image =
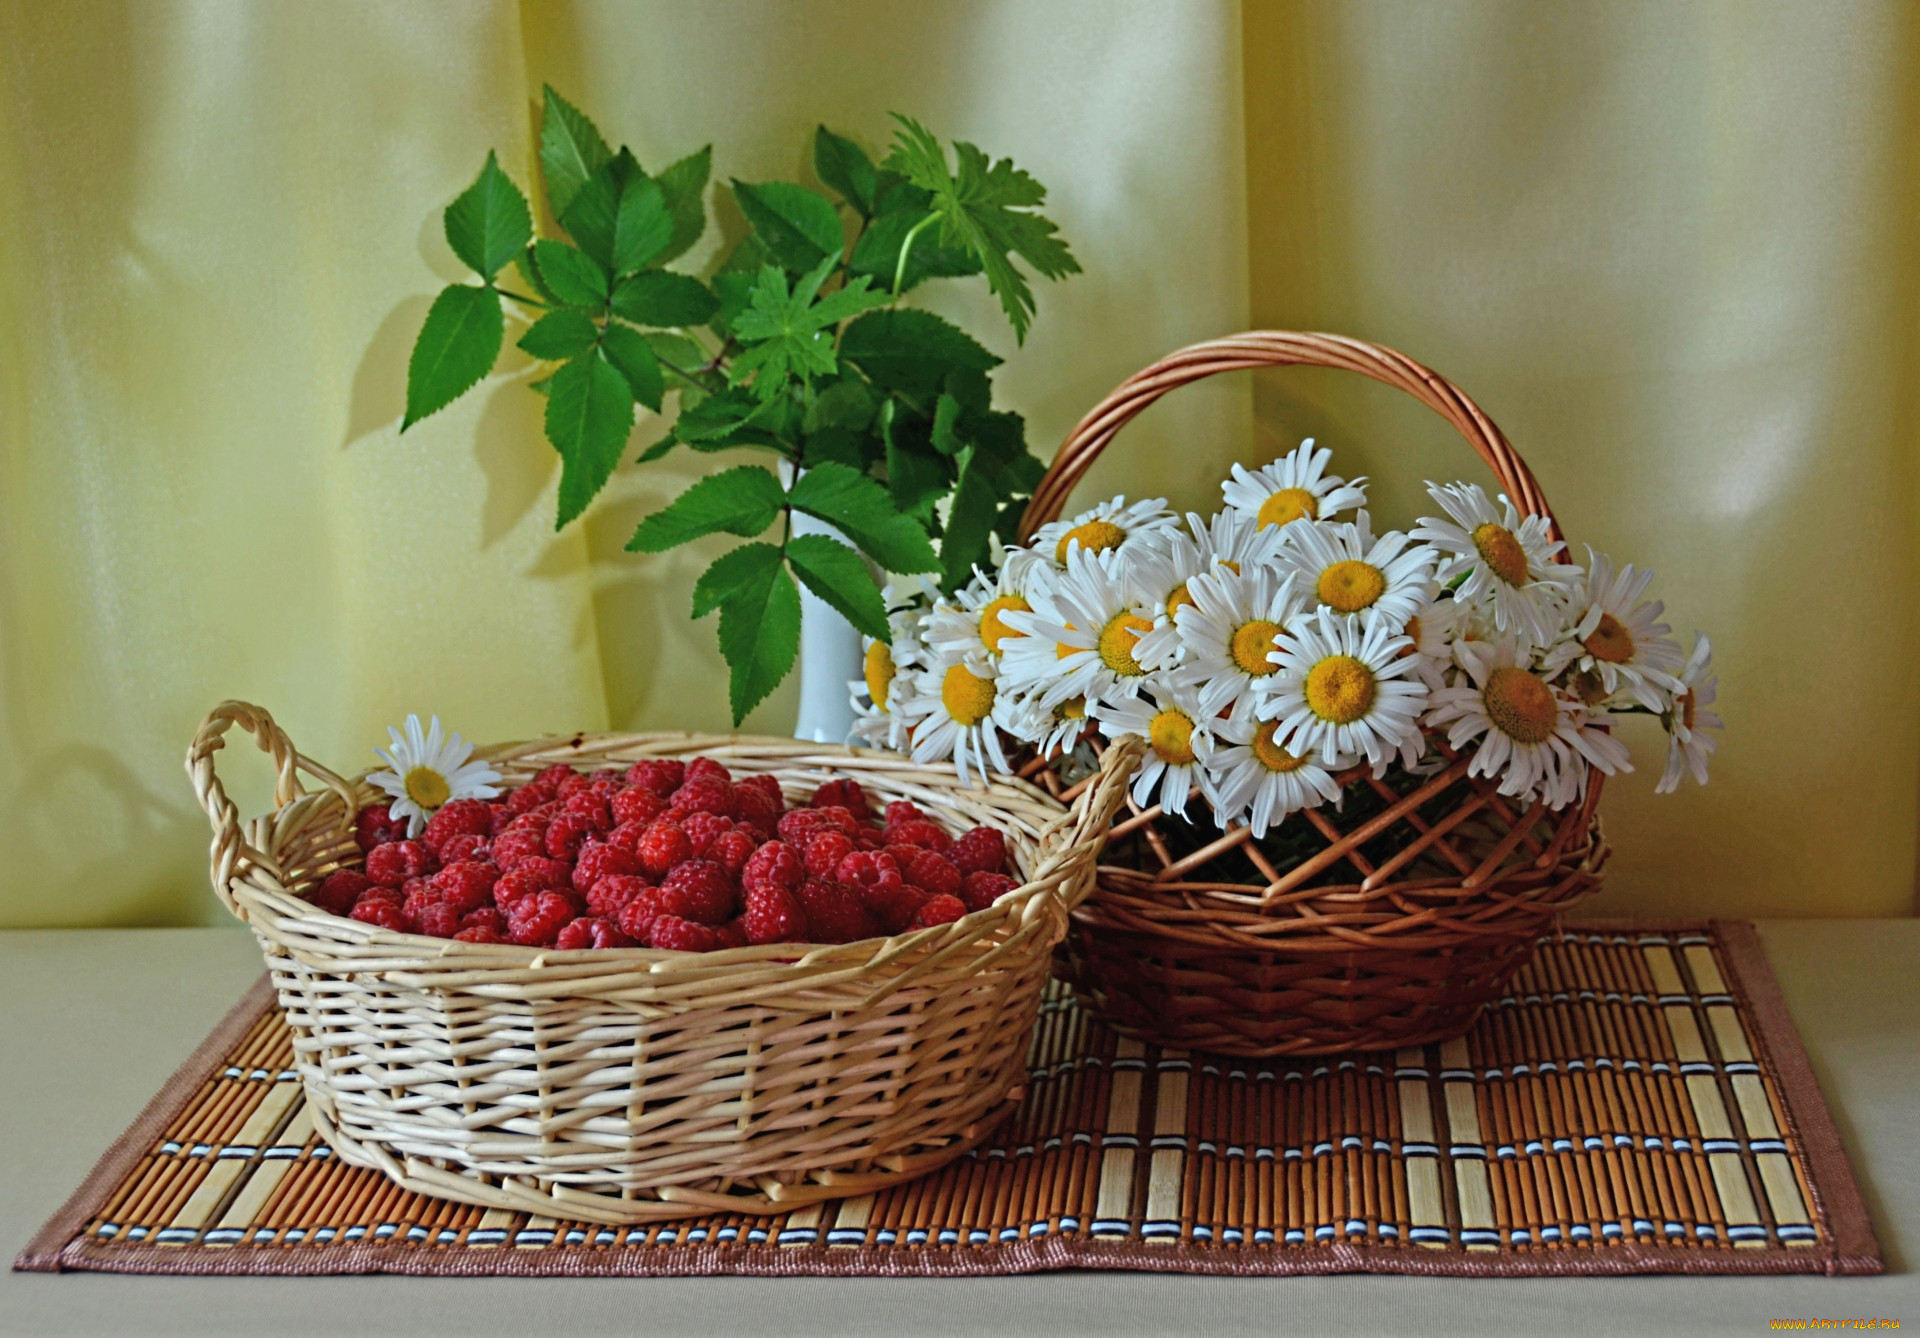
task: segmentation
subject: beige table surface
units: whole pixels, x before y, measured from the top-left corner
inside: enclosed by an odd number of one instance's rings
[[[1889,1273],[1869,1278],[1431,1279],[1359,1276],[1241,1279],[1082,1272],[990,1279],[678,1279],[148,1278],[94,1274],[0,1276],[0,1333],[423,1334],[491,1335],[724,1333],[788,1335],[1372,1333],[1471,1334],[1760,1334],[1774,1318],[1893,1319],[1920,1331],[1920,1284],[1908,1270],[1920,1239],[1920,921],[1763,921],[1761,933],[1874,1215]],[[251,936],[230,930],[0,932],[0,1247],[9,1261],[261,969]]]

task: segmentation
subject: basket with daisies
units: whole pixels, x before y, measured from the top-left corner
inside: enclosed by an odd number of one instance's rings
[[[1646,594],[1653,575],[1587,549],[1576,563],[1541,505],[1530,513],[1470,482],[1428,485],[1437,512],[1403,531],[1375,532],[1364,481],[1329,473],[1331,452],[1310,441],[1263,469],[1234,466],[1216,515],[1176,517],[1161,500],[1112,499],[1078,515],[1041,524],[953,595],[894,587],[890,644],[870,643],[865,681],[853,685],[859,735],[970,775],[1018,771],[1064,789],[1086,774],[1106,741],[1139,734],[1149,745],[1075,941],[1075,966],[1114,1021],[1177,1043],[1262,1054],[1402,1043],[1463,1028],[1519,964],[1555,913],[1594,889],[1604,852],[1595,811],[1601,777],[1633,768],[1612,721],[1624,713],[1655,716],[1669,735],[1661,792],[1689,775],[1704,784],[1718,726],[1705,637],[1686,655]]]

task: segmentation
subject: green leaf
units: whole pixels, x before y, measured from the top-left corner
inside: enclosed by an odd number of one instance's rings
[[[711,146],[707,146],[664,169],[657,178],[673,227],[666,245],[653,259],[652,264],[663,265],[683,254],[693,246],[704,232],[706,223],[704,192],[710,176]]]
[[[868,463],[866,456],[866,444],[870,439],[845,428],[825,427],[807,436],[802,456],[802,463],[809,468],[822,463],[833,462],[845,465],[859,471],[864,471]]]
[[[836,192],[865,218],[873,214],[877,188],[877,170],[868,155],[854,142],[819,125],[816,130],[813,150],[815,170],[821,181]]]
[[[443,290],[432,305],[411,353],[408,370],[407,404],[401,430],[446,406],[485,376],[499,354],[504,334],[504,319],[497,294],[488,288],[453,285]]]
[[[625,151],[598,169],[579,190],[561,221],[582,250],[614,274],[626,274],[638,269],[666,246],[674,225],[658,183],[647,177]]]
[[[673,377],[683,387],[703,389],[698,382],[684,376],[683,371],[699,372],[711,357],[703,346],[687,336],[651,330],[643,336],[661,364],[664,372]],[[693,407],[683,398],[683,409]]]
[[[624,279],[614,291],[611,304],[617,314],[640,325],[659,327],[693,327],[705,324],[719,311],[720,301],[707,286],[690,276],[659,270],[647,270]]]
[[[549,302],[555,302],[559,300],[547,285],[544,278],[539,272],[535,259],[535,248],[530,244],[515,256],[515,266],[522,279],[532,288],[537,296]]]
[[[732,320],[733,335],[749,346],[733,359],[729,374],[736,386],[752,378],[755,393],[764,399],[772,397],[790,376],[805,379],[837,371],[831,328],[849,316],[888,302],[886,295],[868,291],[868,280],[861,279],[816,302],[815,295],[838,261],[829,255],[789,290],[786,274],[775,265],[764,267],[750,294],[749,306]]]
[[[781,513],[785,497],[776,478],[766,469],[754,466],[740,466],[708,477],[693,484],[670,505],[643,520],[626,546],[629,551],[660,552],[706,534],[725,532],[752,538],[766,530]]]
[[[849,376],[821,387],[806,411],[802,429],[812,434],[824,428],[845,428],[857,432],[864,431],[873,421],[878,407],[867,384],[857,376]]]
[[[492,151],[474,183],[447,208],[442,219],[446,238],[455,255],[483,278],[491,281],[501,268],[516,256],[532,235],[532,220],[527,201],[513,182],[501,170]]]
[[[901,574],[939,570],[938,563],[923,527],[896,509],[884,486],[844,464],[824,463],[805,471],[795,482],[788,499],[794,507],[833,525],[887,571]]]
[[[891,291],[902,245],[912,228],[927,217],[931,206],[924,204],[918,209],[887,209],[876,216],[856,242],[849,264],[850,274],[872,276],[877,287]],[[921,231],[914,241],[902,279],[901,292],[909,291],[929,278],[970,276],[981,272],[981,262],[966,248],[947,244],[936,227]],[[911,185],[899,188],[889,196],[889,201],[910,195],[923,201],[931,198]]]
[[[943,455],[955,455],[966,443],[956,435],[955,431],[961,412],[960,403],[952,394],[942,393],[938,398],[930,436],[931,444]]]
[[[859,632],[882,641],[891,641],[884,599],[867,564],[852,547],[824,535],[798,535],[787,542],[787,558],[795,573],[814,594],[843,615]]]
[[[748,583],[721,607],[718,641],[723,656],[731,670],[729,693],[734,725],[738,726],[750,710],[767,696],[792,667],[798,651],[801,610],[797,587],[782,566],[775,565],[762,577]]]
[[[856,366],[881,387],[902,392],[922,402],[930,400],[943,387],[948,374],[957,368],[985,372],[1000,364],[1001,360],[953,325],[928,312],[910,309],[873,311],[852,322],[842,333],[838,357]]]
[[[633,399],[656,413],[660,411],[665,389],[663,373],[653,350],[639,333],[626,326],[610,324],[602,334],[602,349],[607,358],[626,380]]]
[[[552,377],[545,417],[546,435],[563,459],[556,530],[578,517],[607,481],[620,458],[633,423],[634,405],[626,378],[597,352],[590,352],[564,364]]]
[[[698,619],[736,597],[752,583],[766,579],[767,570],[778,568],[782,560],[782,551],[778,546],[763,542],[743,544],[723,555],[706,569],[694,586],[691,616]]]
[[[773,407],[760,401],[745,389],[730,389],[722,393],[710,396],[691,408],[683,408],[675,423],[674,437],[700,450],[713,451],[740,444],[777,445],[777,440],[761,428]]]
[[[534,243],[534,261],[539,273],[558,300],[572,305],[599,308],[607,301],[608,279],[606,272],[591,258],[580,251],[559,241],[543,239]]]
[[[787,268],[797,272],[811,271],[830,255],[837,260],[844,245],[844,231],[834,206],[824,197],[804,187],[786,182],[771,182],[756,185],[734,180],[731,186],[742,211],[774,258]]]
[[[560,360],[573,358],[591,348],[600,336],[599,327],[583,312],[573,309],[562,309],[547,313],[531,326],[518,342],[519,348],[537,358],[545,360]]]
[[[930,437],[932,426],[927,420],[902,409],[898,400],[890,400],[881,410],[882,435],[885,442],[889,492],[896,507],[926,525],[933,521],[935,504],[947,491],[952,479],[952,466],[934,449]]]
[[[591,175],[614,156],[592,121],[567,102],[549,86],[545,86],[539,152],[549,205],[555,217],[563,216],[580,189]]]
[[[1002,468],[979,451],[971,448],[963,453],[941,545],[944,590],[951,592],[967,584],[974,566],[987,561],[991,535],[1003,501],[1010,490],[1010,482]]]

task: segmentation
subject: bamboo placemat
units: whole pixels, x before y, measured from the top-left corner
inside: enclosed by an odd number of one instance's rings
[[[918,1183],[769,1218],[718,1217],[616,1229],[458,1205],[400,1191],[375,1173],[342,1165],[313,1134],[285,1032],[263,980],[206,1041],[23,1254],[15,1268],[197,1274],[997,1274],[1079,1267],[1255,1275],[1352,1271],[1484,1275],[1881,1271],[1878,1244],[1832,1123],[1750,924],[1590,926],[1549,938],[1510,992],[1462,1041],[1394,1052],[1258,1063],[1140,1045],[1093,1022],[1063,985],[1052,985],[1034,1036],[1026,1100],[991,1142]]]

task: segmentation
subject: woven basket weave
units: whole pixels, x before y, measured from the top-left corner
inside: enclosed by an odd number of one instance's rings
[[[1457,1036],[1500,994],[1557,915],[1595,890],[1607,852],[1596,815],[1602,777],[1592,772],[1584,802],[1556,813],[1499,796],[1494,781],[1465,775],[1471,758],[1429,739],[1443,767],[1434,775],[1392,786],[1361,766],[1338,777],[1350,798],[1345,811],[1310,809],[1287,819],[1292,855],[1285,857],[1243,825],[1220,833],[1203,814],[1190,825],[1128,800],[1110,835],[1095,894],[1075,911],[1068,947],[1072,972],[1113,1026],[1164,1044],[1255,1057],[1411,1046]],[[1124,424],[1169,391],[1219,372],[1301,364],[1355,371],[1406,392],[1447,419],[1485,461],[1521,511],[1553,520],[1537,481],[1494,425],[1468,397],[1439,376],[1393,350],[1334,335],[1256,331],[1188,347],[1125,380],[1072,430],[1023,516],[1023,538],[1059,516],[1069,493]],[[1047,762],[1038,759],[1023,772],[1068,799],[1082,791],[1061,786]],[[1218,833],[1196,844],[1195,830]]]
[[[297,895],[335,868],[360,861],[351,818],[377,792],[303,757],[263,709],[228,701],[209,714],[188,751],[188,771],[213,825],[212,880],[223,903],[255,932],[280,995],[316,1128],[347,1162],[376,1169],[407,1189],[495,1208],[618,1225],[715,1212],[768,1213],[881,1188],[933,1170],[977,1144],[1020,1096],[1026,1052],[1053,950],[1090,883],[1098,849],[1139,749],[1123,747],[1069,812],[1035,787],[1015,782],[961,790],[949,772],[919,768],[892,754],[738,736],[597,734],[480,749],[512,785],[559,761],[587,769],[627,766],[643,757],[711,755],[739,774],[772,774],[797,799],[831,776],[853,776],[880,802],[909,799],[952,828],[986,824],[1002,831],[1024,885],[962,921],[889,939],[828,946],[775,945],[701,954],[630,949],[570,951],[476,944],[402,934],[325,913]],[[251,733],[277,769],[275,811],[243,824],[214,771],[214,757],[234,723]],[[304,793],[295,771],[314,775],[326,788]]]

